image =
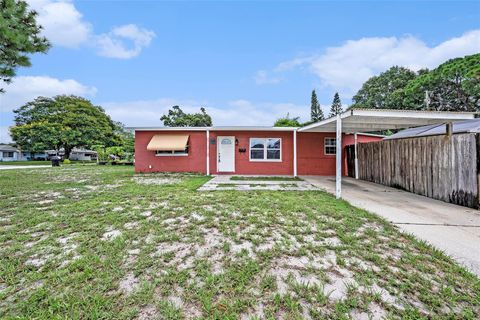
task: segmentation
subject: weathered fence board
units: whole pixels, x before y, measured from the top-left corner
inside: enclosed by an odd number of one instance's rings
[[[359,178],[381,184],[398,188],[444,201],[475,208],[479,208],[479,179],[477,169],[480,165],[480,151],[476,150],[480,139],[475,134],[458,134],[450,137],[446,136],[436,136],[382,141],[370,143],[362,143],[358,145]],[[353,164],[354,152],[353,146],[347,150],[348,175],[354,176],[354,170],[349,166]]]

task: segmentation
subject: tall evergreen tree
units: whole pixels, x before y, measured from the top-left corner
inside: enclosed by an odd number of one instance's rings
[[[315,90],[312,91],[311,100],[311,121],[314,122],[324,120],[324,115],[320,105],[318,102],[317,96]]]
[[[331,106],[330,111],[329,117],[333,117],[343,112],[341,101],[339,96],[338,92],[336,92]]]
[[[2,84],[9,84],[15,75],[18,67],[28,67],[31,65],[30,58],[31,54],[39,52],[44,54],[49,49],[50,45],[47,39],[41,35],[41,28],[36,22],[37,14],[35,11],[29,9],[27,2],[20,0],[0,0],[0,94],[5,91]]]

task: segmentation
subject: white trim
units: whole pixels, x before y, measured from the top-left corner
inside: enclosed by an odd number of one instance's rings
[[[249,140],[249,161],[252,162],[282,162],[282,138],[278,137],[250,137]],[[251,156],[251,140],[253,139],[264,139],[265,141],[263,151],[264,153],[264,158],[262,159],[252,159]],[[280,141],[280,147],[278,150],[280,151],[280,159],[267,159],[267,157],[268,149],[273,150],[277,150],[277,149],[269,148],[267,146],[267,140],[269,139],[279,139]],[[254,150],[260,150],[260,148],[254,148]]]
[[[297,175],[297,131],[296,129],[293,133],[293,174],[295,178]]]
[[[273,131],[288,132],[295,131],[298,127],[279,127],[257,126],[220,126],[216,127],[138,127],[126,128],[135,131],[208,131],[206,130],[215,131]]]
[[[337,115],[336,118],[336,198],[339,199],[341,198],[341,194],[342,192],[341,188],[342,172],[342,120],[341,115]]]
[[[155,156],[160,157],[175,157],[184,156],[188,156],[188,153],[175,154],[171,153],[173,154],[155,154]]]
[[[354,132],[354,134],[356,134],[360,136],[366,136],[382,138],[388,137],[386,135],[378,134],[366,133],[358,132]]]
[[[209,160],[210,162],[210,132],[208,129],[206,132],[206,175],[210,175],[210,165]]]
[[[330,147],[335,147],[336,149],[336,137],[325,137],[324,140],[324,155],[327,156],[334,156],[337,154],[335,153],[327,153],[326,151],[327,145],[326,143],[327,139],[333,139],[335,140],[335,144],[331,144],[327,146]]]
[[[350,122],[342,124],[343,132],[351,132],[367,130],[373,131],[377,131],[389,129],[400,129],[409,127],[420,126],[427,124],[433,124],[448,120],[460,120],[475,119],[476,112],[457,112],[435,111],[422,111],[375,109],[352,109],[344,112],[340,115],[341,120],[351,117],[360,117],[360,119],[353,118]],[[336,117],[332,117],[325,120],[320,121],[298,129],[299,132],[307,131],[314,132],[335,132]],[[320,130],[325,131],[315,131],[315,129]]]

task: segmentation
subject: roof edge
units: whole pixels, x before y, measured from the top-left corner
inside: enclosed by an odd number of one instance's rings
[[[136,131],[294,131],[298,129],[297,127],[276,127],[254,126],[213,126],[211,127],[130,127],[127,128]]]

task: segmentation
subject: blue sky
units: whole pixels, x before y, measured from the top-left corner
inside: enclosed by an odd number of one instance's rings
[[[235,2],[86,1],[30,0],[29,4],[39,12],[39,21],[45,28],[45,34],[54,45],[47,55],[33,55],[31,68],[19,70],[17,79],[0,98],[0,141],[8,141],[8,126],[12,124],[13,115],[11,110],[40,95],[71,94],[81,95],[104,107],[114,120],[122,121],[128,126],[161,125],[159,118],[171,105],[178,104],[190,112],[204,105],[217,125],[271,125],[275,119],[287,113],[308,120],[311,89],[316,89],[321,103],[326,111],[335,91],[339,91],[344,104],[348,105],[352,96],[366,79],[397,64],[416,69],[427,67],[432,68],[449,58],[480,52],[480,2],[414,1],[392,2],[325,2],[253,1]]]

